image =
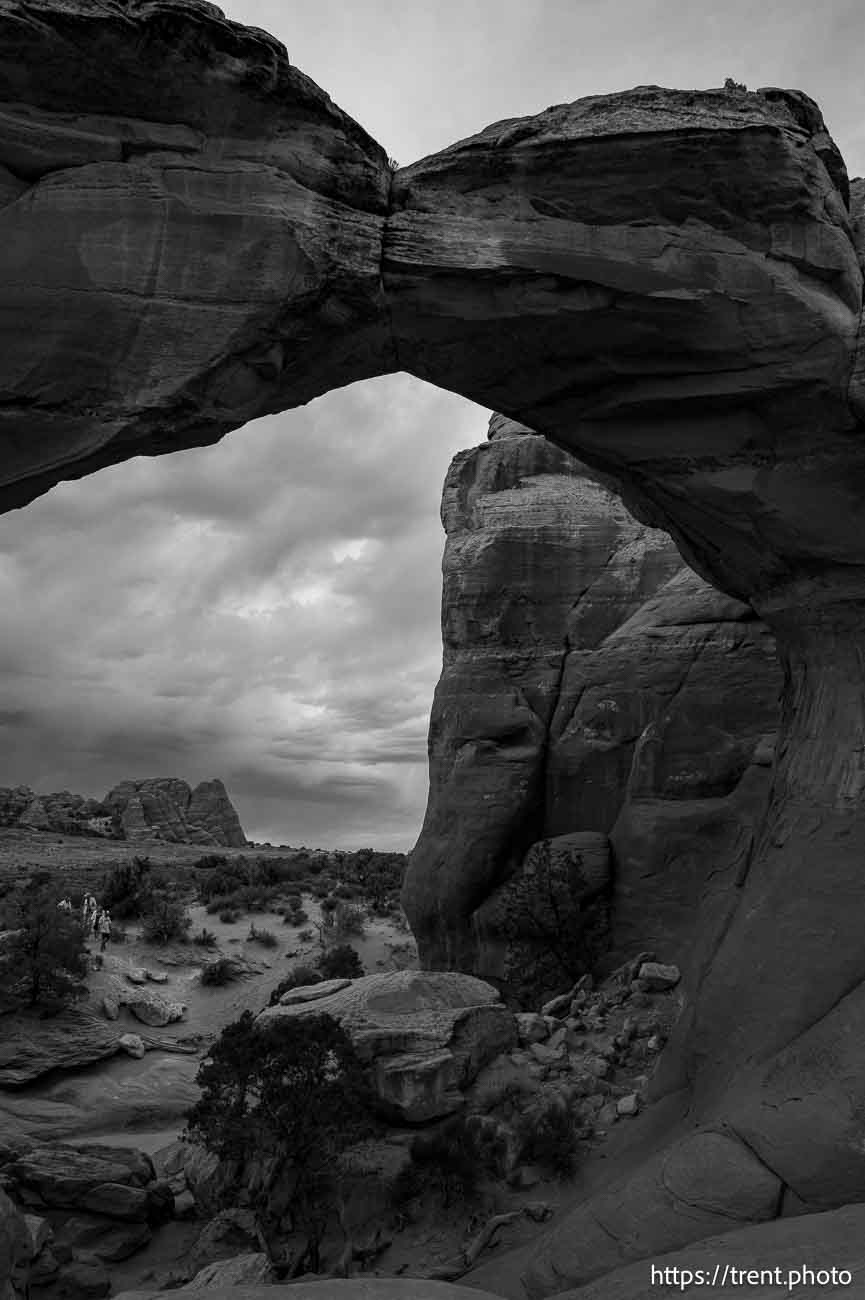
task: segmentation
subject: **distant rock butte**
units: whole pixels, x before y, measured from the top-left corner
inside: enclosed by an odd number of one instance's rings
[[[174,778],[153,778],[122,782],[107,794],[104,802],[120,819],[125,838],[131,841],[158,838],[171,842],[243,847],[247,844],[238,816],[221,781],[217,779],[202,782],[193,789],[184,781]]]
[[[0,787],[0,826],[19,826],[62,833],[115,835],[129,841],[159,839],[169,842],[245,848],[247,842],[238,817],[222,781],[215,779],[202,782],[193,789],[184,781],[172,777],[122,781],[101,801],[67,792],[38,795],[28,787]]]

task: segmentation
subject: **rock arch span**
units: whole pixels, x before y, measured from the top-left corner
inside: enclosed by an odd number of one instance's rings
[[[670,1054],[666,1088],[681,1091],[701,1132],[650,1161],[607,1205],[604,1255],[592,1211],[582,1210],[545,1247],[529,1274],[537,1296],[620,1261],[742,1219],[768,1217],[787,1195],[809,1210],[865,1198],[865,1091],[860,1044],[865,1036],[865,670],[862,647],[865,618],[865,365],[861,330],[864,184],[852,184],[813,100],[793,90],[681,92],[648,87],[551,108],[535,117],[503,122],[392,175],[383,149],[295,67],[274,38],[227,21],[214,5],[163,0],[7,0],[0,9],[0,447],[0,506],[15,509],[60,481],[130,457],[209,443],[256,416],[297,405],[356,379],[403,369],[525,422],[605,475],[640,519],[669,531],[691,566],[723,590],[752,604],[775,633],[785,674],[784,713],[770,809],[741,880],[741,901],[716,951],[707,954],[701,990]],[[686,1206],[703,1146],[721,1142],[704,1189],[705,1215],[669,1214],[669,1201]],[[407,900],[420,936],[457,921],[442,898],[430,911],[410,882]],[[660,1226],[635,1237],[626,1228],[637,1210]],[[778,1194],[765,1202],[766,1170]]]

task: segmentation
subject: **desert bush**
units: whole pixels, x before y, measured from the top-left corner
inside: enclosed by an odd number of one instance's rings
[[[233,924],[240,920],[240,912],[232,908],[223,908],[219,911],[218,918],[223,924]]]
[[[200,931],[193,936],[193,943],[201,947],[212,949],[217,946],[217,940],[215,934],[204,927]]]
[[[333,892],[336,898],[344,900],[352,900],[356,899],[358,895],[358,891],[350,885],[343,883],[338,883]]]
[[[148,942],[162,944],[174,941],[186,941],[191,924],[191,917],[181,903],[165,897],[155,897],[150,910],[142,917],[142,936]]]
[[[138,919],[151,909],[153,903],[154,887],[151,865],[148,858],[135,856],[130,863],[119,864],[110,871],[104,874],[98,892],[102,906],[112,914],[112,919]]]
[[[275,987],[270,996],[268,1006],[274,1006],[279,1002],[282,995],[296,987],[303,987],[321,982],[323,977],[319,971],[311,967],[301,965],[296,967]]]
[[[210,853],[203,855],[191,864],[194,868],[204,870],[214,870],[226,866],[228,860],[226,856],[221,854]]]
[[[453,1203],[476,1200],[485,1176],[499,1172],[499,1152],[494,1155],[489,1142],[482,1134],[480,1125],[472,1121],[472,1117],[458,1116],[444,1122],[433,1132],[416,1135],[410,1147],[411,1164],[404,1169],[395,1181],[393,1196],[397,1204],[400,1198],[410,1199],[428,1188],[438,1194],[445,1209]]]
[[[364,975],[364,968],[356,951],[348,944],[336,946],[321,954],[317,961],[316,965],[323,979],[358,978]]]
[[[237,859],[208,871],[196,880],[200,902],[207,904],[214,899],[222,899],[235,894],[240,888],[249,883],[249,872],[244,859]]]
[[[325,1014],[258,1022],[249,1011],[223,1031],[196,1076],[202,1095],[189,1113],[187,1135],[215,1154],[222,1165],[225,1203],[236,1204],[240,1190],[245,1191],[266,1240],[287,1232],[304,1234],[304,1246],[292,1265],[292,1277],[306,1271],[318,1272],[321,1239],[337,1202],[336,1166],[339,1154],[373,1129],[369,1084],[348,1036],[338,1023]],[[255,1167],[256,1178],[244,1180],[245,1171]]]
[[[276,935],[271,931],[265,928],[257,928],[254,924],[250,924],[248,935],[248,940],[259,944],[267,948],[274,948],[278,946],[278,940]]]
[[[334,927],[337,933],[343,935],[353,935],[358,936],[364,934],[365,916],[362,908],[344,901],[339,901],[334,910]]]
[[[515,1125],[520,1161],[534,1164],[562,1178],[572,1177],[576,1167],[581,1129],[580,1123],[575,1116],[573,1104],[568,1104],[559,1092],[552,1095],[541,1093],[525,1104],[515,1117]]]
[[[209,963],[202,968],[200,979],[202,984],[206,986],[223,986],[240,977],[240,970],[237,963],[229,958],[222,957]]]
[[[0,995],[6,1003],[25,1002],[32,1006],[45,1005],[58,1007],[81,996],[86,991],[84,981],[87,971],[87,958],[83,930],[79,917],[58,907],[58,895],[48,873],[36,873],[11,901],[6,914],[6,923],[13,932],[6,937],[0,949]]]

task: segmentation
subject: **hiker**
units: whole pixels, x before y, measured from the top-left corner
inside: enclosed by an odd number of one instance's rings
[[[82,921],[85,937],[90,939],[95,931],[97,914],[98,910],[95,898],[92,894],[86,893],[82,905]]]
[[[96,923],[96,930],[100,939],[100,953],[104,953],[111,936],[111,920],[109,911],[103,909],[99,914]]]
[[[72,910],[72,905],[71,901],[68,897],[64,897],[58,904],[58,908],[69,914]]]

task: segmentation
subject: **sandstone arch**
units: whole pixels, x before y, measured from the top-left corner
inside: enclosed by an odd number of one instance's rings
[[[675,92],[649,87],[552,108],[534,118],[503,122],[391,176],[384,150],[294,67],[273,37],[226,21],[213,4],[153,0],[6,0],[0,9],[0,334],[0,506],[20,507],[57,482],[133,456],[211,442],[255,416],[296,405],[357,379],[402,368],[527,423],[605,474],[640,518],[668,530],[697,572],[758,611],[775,633],[785,674],[784,718],[771,806],[742,881],[740,906],[707,966],[691,1016],[671,1054],[666,1087],[691,1096],[690,1121],[737,1137],[743,1185],[755,1159],[810,1210],[865,1197],[865,1098],[859,1045],[865,1025],[865,804],[865,674],[861,645],[865,610],[865,389],[861,326],[864,184],[852,184],[815,104],[796,90]],[[532,1276],[537,1295],[587,1274],[591,1227],[584,1213],[550,1247]],[[665,1169],[649,1167],[618,1196],[619,1211],[662,1194]],[[448,912],[413,916],[421,934]],[[647,1254],[658,1245],[645,1238],[620,1250]]]

